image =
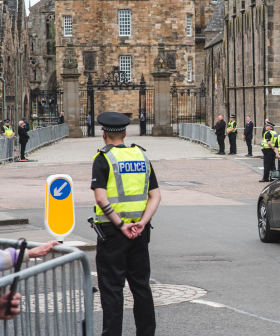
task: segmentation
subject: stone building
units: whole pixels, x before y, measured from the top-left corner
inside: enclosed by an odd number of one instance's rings
[[[231,114],[236,114],[239,127],[244,127],[246,115],[250,115],[256,127],[260,127],[255,133],[255,141],[259,142],[261,134],[261,128],[264,124],[264,119],[269,118],[274,124],[279,124],[280,116],[280,73],[279,68],[280,50],[277,42],[280,28],[279,21],[279,1],[268,0],[264,2],[260,0],[253,0],[237,1],[224,1],[224,10],[223,39],[214,46],[214,62],[216,70],[221,69],[215,73],[216,78],[212,78],[212,71],[207,73],[206,80],[210,83],[207,87],[207,105],[214,105],[214,117],[217,118],[216,111],[225,111],[227,118]],[[212,82],[218,85],[217,95],[212,102]],[[213,112],[208,112],[207,125],[212,125]],[[209,58],[212,49],[210,45],[206,50],[206,65]],[[222,50],[223,57],[218,58],[216,64],[217,52],[218,47]]]
[[[56,43],[55,38],[56,34],[55,23],[55,5],[54,0],[41,0],[29,9],[30,13],[28,19],[28,30],[30,42],[30,63],[31,89],[50,90],[56,90]]]
[[[223,40],[224,38],[224,0],[219,0],[216,6],[215,10],[207,27],[205,30],[205,54],[204,67],[206,91],[206,124],[211,127],[213,127],[217,120],[219,115],[223,115],[226,121],[227,120],[226,109],[226,103],[225,80],[226,73],[225,52]]]
[[[204,46],[204,38],[203,31],[206,26],[215,6],[215,2],[206,1],[196,2],[189,0],[171,0],[168,4],[165,0],[149,1],[144,0],[121,2],[117,1],[79,0],[57,0],[55,4],[56,26],[56,66],[58,82],[62,82],[61,74],[63,70],[63,61],[66,51],[67,42],[73,43],[78,61],[78,71],[81,75],[79,79],[79,90],[85,90],[89,74],[93,76],[94,84],[98,84],[114,66],[119,66],[121,70],[126,71],[128,79],[133,82],[139,84],[142,72],[148,86],[153,84],[153,63],[158,51],[158,44],[161,40],[165,45],[166,52],[172,74],[170,81],[176,80],[177,84],[193,87],[203,78],[203,70],[201,70],[201,64],[204,60],[203,50]],[[137,90],[128,94],[125,90],[95,91],[95,109],[100,113],[104,111],[118,111],[126,114],[133,119],[138,119],[138,108],[139,94]],[[198,64],[196,64],[196,52],[198,55]],[[199,74],[196,79],[196,69]]]
[[[27,29],[27,17],[26,17],[24,0],[4,0],[0,5],[0,41],[1,45],[0,52],[0,76],[4,78],[6,86],[6,105],[7,107],[5,115],[4,109],[3,90],[3,85],[0,81],[0,108],[0,120],[3,120],[7,116],[11,121],[13,126],[17,130],[16,122],[20,120],[24,116],[29,117],[29,99],[30,95],[29,74],[29,41]]]

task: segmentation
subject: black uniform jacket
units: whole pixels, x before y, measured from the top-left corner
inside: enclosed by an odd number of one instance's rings
[[[217,136],[224,135],[225,133],[226,124],[224,120],[220,120],[222,121],[218,121],[214,127],[215,131],[216,129],[216,134]]]
[[[253,139],[253,122],[250,120],[246,125],[244,130],[244,134],[247,140],[248,139]]]
[[[28,134],[27,133],[26,129],[20,126],[18,127],[19,143],[27,143],[29,138]]]

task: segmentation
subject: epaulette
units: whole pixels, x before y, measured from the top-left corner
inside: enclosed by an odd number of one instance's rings
[[[111,145],[107,145],[98,151],[101,153],[106,153],[110,151],[112,149],[110,148],[116,147],[114,145],[110,144]]]
[[[136,146],[140,148],[144,151],[146,151],[146,149],[141,146],[138,145],[133,143],[132,145],[131,143],[131,147],[135,147]]]

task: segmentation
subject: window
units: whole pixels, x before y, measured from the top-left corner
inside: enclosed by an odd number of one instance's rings
[[[120,71],[124,71],[126,75],[125,78],[120,77],[122,81],[131,81],[131,57],[129,56],[120,56]]]
[[[72,36],[72,17],[70,16],[64,16],[64,36]]]
[[[131,11],[129,10],[120,10],[119,13],[119,36],[130,36],[131,34]]]
[[[192,17],[191,15],[187,15],[187,36],[192,36]]]
[[[191,82],[192,80],[192,59],[188,59],[188,81]]]

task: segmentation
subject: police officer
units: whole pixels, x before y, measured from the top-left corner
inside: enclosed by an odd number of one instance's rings
[[[278,138],[277,133],[273,130],[274,124],[270,122],[266,122],[266,132],[264,133],[262,142],[261,147],[262,151],[264,155],[264,172],[263,179],[258,182],[269,182],[269,174],[271,170],[276,170],[275,163],[275,152],[276,140],[278,143]]]
[[[106,146],[100,150],[93,159],[92,180],[91,188],[94,190],[96,202],[96,224],[100,224],[107,238],[105,242],[98,239],[96,259],[99,287],[103,312],[103,336],[122,336],[123,304],[123,289],[127,278],[134,299],[134,315],[136,326],[136,336],[154,336],[156,326],[153,299],[149,283],[150,269],[148,246],[150,238],[150,221],[157,209],[161,197],[154,171],[147,157],[143,148],[134,144],[129,147],[124,146],[124,139],[126,135],[126,126],[130,123],[130,119],[121,113],[107,112],[98,116],[97,120],[102,126],[103,136]]]
[[[7,120],[4,120],[5,125],[3,126],[2,131],[2,135],[7,137],[11,137],[15,136],[15,133],[12,128],[10,124],[10,120],[9,119],[5,119]]]
[[[227,133],[229,138],[230,148],[230,153],[227,154],[229,155],[235,155],[236,153],[236,141],[237,127],[237,123],[235,120],[235,115],[230,115],[230,120],[228,124]]]

